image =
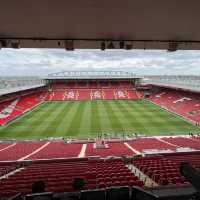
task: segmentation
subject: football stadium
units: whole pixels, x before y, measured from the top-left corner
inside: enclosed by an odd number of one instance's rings
[[[117,71],[113,72],[73,72],[67,71],[53,75],[49,75],[47,79],[41,81],[47,83],[42,87],[34,89],[30,94],[26,95],[26,90],[23,98],[13,97],[12,93],[9,101],[2,105],[0,135],[1,139],[43,139],[52,137],[57,138],[61,137],[85,139],[98,137],[99,135],[113,137],[117,136],[122,137],[131,137],[135,134],[150,136],[155,135],[188,135],[189,132],[198,133],[200,130],[193,119],[198,116],[198,107],[194,108],[198,103],[198,94],[185,94],[179,91],[181,96],[176,96],[172,94],[173,98],[170,103],[170,108],[176,107],[177,111],[169,112],[159,104],[159,99],[166,98],[169,92],[166,94],[160,90],[153,95],[146,98],[144,96],[149,94],[150,87],[147,92],[137,91],[136,86],[142,81],[141,78],[136,78],[130,73]],[[187,101],[193,101],[191,107],[183,113],[179,111]],[[79,74],[79,79],[73,80],[73,75]],[[118,79],[114,79],[117,74]],[[87,75],[89,79],[84,79]],[[161,100],[162,104],[165,101]]]
[[[160,73],[156,75],[156,66],[152,74],[134,73],[121,64],[120,69],[110,70],[102,70],[95,66],[80,70],[76,70],[72,61],[70,70],[49,72],[47,67],[45,75],[35,76],[22,76],[26,73],[21,71],[19,76],[4,76],[0,74],[0,200],[96,200],[192,200],[200,199],[200,78],[199,74],[178,74],[168,75]],[[126,0],[122,2],[110,0],[106,2],[96,0],[92,1],[87,0],[82,2],[63,0],[59,2],[31,1],[29,6],[27,1],[0,1],[0,18],[5,20],[0,20],[0,54],[9,49],[15,49],[14,53],[20,49],[66,49],[66,53],[86,49],[102,51],[108,57],[110,51],[133,52],[134,58],[134,49],[163,50],[172,55],[175,51],[186,50],[184,56],[191,50],[200,50],[200,33],[198,22],[200,3],[196,2],[192,4],[185,0],[176,0],[172,2]],[[3,67],[12,72],[12,66],[6,66],[0,58],[0,73]],[[24,63],[19,59],[14,60],[10,52],[6,58],[14,62]],[[53,64],[56,70],[61,61],[57,60]],[[24,57],[27,67],[31,57]],[[44,55],[44,62],[49,59],[49,55]],[[165,60],[172,65],[176,63]],[[121,62],[119,57],[116,62]],[[143,65],[140,70],[145,70]],[[33,71],[35,66],[31,66]]]

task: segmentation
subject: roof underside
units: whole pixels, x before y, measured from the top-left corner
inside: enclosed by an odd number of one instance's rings
[[[63,48],[65,39],[74,39],[74,48],[100,48],[100,40],[120,40],[133,41],[133,48],[150,48],[167,49],[169,41],[179,41],[178,49],[200,49],[200,28],[199,24],[200,14],[200,1],[176,0],[171,1],[151,0],[86,0],[82,1],[76,0],[61,0],[57,1],[41,0],[30,1],[24,0],[0,0],[0,39],[15,39],[20,41],[21,47],[36,48]],[[114,48],[119,48],[117,41]]]

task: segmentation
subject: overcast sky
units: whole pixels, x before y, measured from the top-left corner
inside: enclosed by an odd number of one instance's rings
[[[13,49],[0,49],[0,76],[31,76],[46,75],[50,73],[68,70],[91,70],[109,70],[107,71],[116,70],[130,71],[139,74],[178,74],[182,75],[191,74],[200,75],[200,51],[180,51],[169,53],[165,51],[154,50],[108,50],[104,51],[96,50],[76,50],[72,52],[68,52],[62,49],[21,49],[17,50]]]

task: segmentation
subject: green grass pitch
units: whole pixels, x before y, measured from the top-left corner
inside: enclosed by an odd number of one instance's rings
[[[137,132],[138,133],[148,135],[164,135],[187,134],[190,132],[200,132],[199,128],[182,119],[176,115],[163,110],[157,106],[145,101],[126,101],[121,100],[117,101],[82,101],[48,102],[43,104],[7,125],[3,127],[0,127],[0,139],[35,139],[51,137],[76,137],[78,138],[95,137],[100,133],[109,133],[112,135],[116,135],[125,133],[128,134]]]

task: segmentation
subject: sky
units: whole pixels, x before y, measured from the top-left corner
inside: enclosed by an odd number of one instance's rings
[[[132,72],[139,75],[200,75],[200,51],[178,51],[169,53],[163,50],[108,50],[104,51],[98,50],[84,50],[66,51],[63,49],[0,49],[0,76],[45,76],[51,73],[62,71],[70,71],[74,70],[79,71],[93,71],[102,70],[111,71],[116,70]]]

